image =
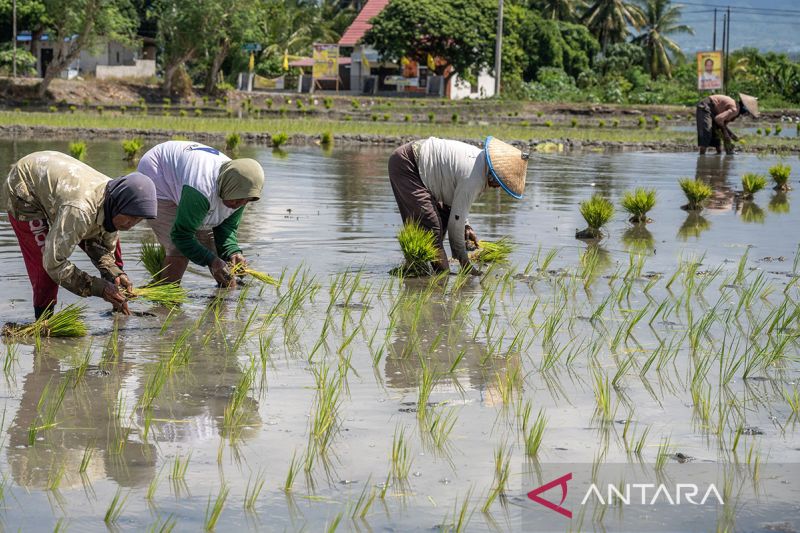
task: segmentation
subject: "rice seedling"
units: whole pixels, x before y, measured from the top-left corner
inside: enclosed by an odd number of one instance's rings
[[[94,450],[95,449],[88,444],[85,448],[81,461],[79,468],[79,473],[83,475],[86,471],[91,461]]]
[[[613,416],[615,411],[612,404],[613,402],[611,394],[611,385],[608,376],[599,371],[594,370],[594,394],[596,402],[596,414],[600,417],[602,421],[607,422],[613,420]]]
[[[237,276],[249,276],[262,283],[277,286],[281,286],[278,280],[268,274],[252,269],[242,263],[238,263],[231,266],[231,274]]]
[[[688,178],[683,178],[679,180],[679,184],[689,202],[685,205],[681,208],[688,211],[698,211],[703,209],[705,201],[710,198],[713,192],[711,187],[700,180]]]
[[[88,331],[85,321],[85,306],[70,304],[54,314],[46,313],[32,324],[24,325],[8,323],[3,326],[3,335],[14,338],[69,337],[84,337]]]
[[[495,242],[485,241],[480,241],[478,248],[472,255],[473,260],[484,263],[507,262],[510,254],[514,251],[515,247],[506,236]]]
[[[532,458],[537,458],[540,449],[547,423],[547,418],[544,412],[540,409],[532,425],[525,431],[527,423],[523,424],[523,428],[525,443],[525,450],[527,455]]]
[[[214,531],[222,511],[224,508],[230,489],[227,484],[223,483],[217,496],[212,504],[211,495],[209,495],[204,521],[204,525],[205,531]]]
[[[278,133],[273,135],[271,139],[271,143],[273,148],[280,149],[283,145],[287,143],[290,137],[285,133]]]
[[[743,190],[743,198],[750,201],[754,196],[754,194],[763,189],[767,183],[766,179],[763,175],[752,173],[745,173],[741,179]]]
[[[143,146],[143,144],[141,140],[137,138],[122,141],[122,147],[124,154],[124,160],[130,164],[134,163],[139,159]]]
[[[144,286],[136,287],[129,291],[125,290],[124,292],[127,297],[132,300],[140,299],[169,307],[176,307],[184,303],[188,300],[188,291],[177,282],[158,281],[154,281]]]
[[[434,445],[438,449],[444,449],[447,442],[457,420],[457,414],[454,409],[449,409],[443,408],[438,410],[434,410],[428,418],[427,431]]]
[[[636,188],[634,191],[628,191],[624,193],[621,203],[623,209],[631,215],[630,223],[647,223],[653,221],[647,217],[647,213],[655,207],[656,199],[656,193],[655,189]]]
[[[157,517],[157,521],[151,525],[148,529],[148,533],[171,533],[175,528],[177,524],[177,518],[172,514],[170,514],[163,519],[159,516]]]
[[[112,525],[116,523],[120,517],[124,509],[125,504],[127,500],[127,495],[122,499],[122,488],[118,488],[108,507],[104,516],[104,522],[108,525]]]
[[[499,497],[504,496],[510,475],[510,464],[511,454],[509,448],[501,443],[495,451],[494,458],[494,464],[495,468],[493,485],[482,508],[482,513],[487,513],[493,502]]]
[[[401,482],[407,480],[413,461],[405,433],[405,428],[398,426],[395,430],[393,438],[392,447],[390,458],[390,465],[392,478],[396,481]]]
[[[80,141],[69,143],[69,153],[72,157],[81,161],[85,159],[88,150],[86,142]]]
[[[411,221],[406,223],[397,235],[398,241],[405,259],[404,265],[398,270],[405,277],[427,276],[431,274],[431,263],[439,257],[439,250],[436,237],[430,230],[424,228],[416,221]]]
[[[241,143],[241,135],[236,132],[232,132],[226,136],[225,143],[226,151],[229,153],[234,154],[238,153],[239,146]]]
[[[283,489],[287,493],[291,491],[298,474],[302,465],[302,457],[298,460],[296,456],[296,451],[294,451],[292,457],[287,474],[284,482]]]
[[[332,132],[326,131],[321,134],[320,139],[320,145],[325,148],[331,148],[334,143],[334,136]]]
[[[598,239],[602,237],[601,228],[610,221],[614,214],[614,206],[610,201],[598,194],[594,194],[589,200],[581,201],[579,210],[588,226],[585,230],[576,231],[576,238],[581,239]]]
[[[188,470],[188,468],[191,458],[192,453],[190,451],[184,459],[180,455],[176,455],[172,465],[170,478],[174,481],[181,481],[185,480],[185,476]]]
[[[148,240],[142,240],[140,247],[140,261],[151,276],[155,277],[164,269],[165,265],[166,253],[164,248],[160,243]]]
[[[374,490],[371,489],[371,475],[364,485],[358,499],[353,506],[350,514],[351,520],[356,520],[356,518],[364,519],[369,512],[377,494]]]
[[[314,404],[315,410],[310,422],[309,435],[313,442],[317,452],[324,455],[338,432],[340,425],[339,413],[341,404],[341,393],[343,378],[341,372],[333,373],[327,365],[314,370],[317,390]]]
[[[789,184],[789,180],[791,173],[791,166],[785,164],[779,163],[767,169],[775,184],[774,190],[779,191],[783,191],[785,192],[791,189]]]

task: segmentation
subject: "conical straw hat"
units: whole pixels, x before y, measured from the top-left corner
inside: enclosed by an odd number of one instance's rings
[[[739,93],[739,97],[742,104],[745,110],[754,118],[758,118],[760,113],[758,107],[758,99],[752,96],[741,93]]]
[[[492,137],[488,135],[484,144],[487,165],[493,177],[510,196],[517,199],[521,198],[525,188],[528,159],[528,154],[506,143]]]

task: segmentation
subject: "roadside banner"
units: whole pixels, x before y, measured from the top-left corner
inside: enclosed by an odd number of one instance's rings
[[[337,44],[313,44],[313,60],[312,77],[315,79],[338,79],[338,70],[339,48]]]
[[[722,89],[723,81],[723,60],[721,51],[697,52],[697,64],[698,86],[698,90],[715,90]]]

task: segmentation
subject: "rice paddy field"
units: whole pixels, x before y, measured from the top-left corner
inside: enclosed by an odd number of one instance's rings
[[[4,339],[0,465],[0,522],[8,530],[298,530],[429,531],[433,530],[796,531],[800,528],[800,362],[798,355],[800,306],[799,191],[775,192],[770,184],[746,202],[738,193],[744,173],[764,173],[779,161],[795,167],[788,183],[800,186],[800,159],[774,156],[699,157],[691,153],[589,152],[533,155],[525,197],[518,202],[493,189],[479,198],[469,219],[481,239],[496,241],[508,236],[515,248],[507,262],[482,266],[483,274],[404,279],[388,274],[404,260],[395,237],[401,226],[386,172],[389,149],[290,147],[284,151],[242,145],[239,155],[260,160],[268,178],[263,200],[248,207],[239,236],[252,267],[280,280],[277,287],[252,280],[235,290],[218,292],[206,270],[191,267],[184,280],[189,300],[172,310],[139,301],[130,303],[134,317],[113,316],[100,299],[81,300],[62,290],[60,304],[83,303],[88,335],[80,338]],[[588,482],[605,472],[617,487],[633,482],[716,482],[722,504],[672,505],[664,498],[646,505],[581,502]],[[32,321],[30,286],[13,232],[4,217],[0,224],[1,321]],[[575,240],[575,231],[586,227],[578,205],[598,193],[617,207],[600,241]],[[113,177],[126,171],[120,142],[89,142],[86,162]],[[620,205],[624,193],[638,187],[657,191],[649,225],[632,225]],[[140,243],[153,237],[143,224],[122,236],[126,270],[136,284],[150,279],[139,259]],[[27,153],[42,149],[68,150],[67,141],[0,141],[0,166],[5,168]],[[537,503],[526,494],[568,472],[575,476],[568,492],[542,495],[555,507],[569,508],[571,518]],[[677,180],[689,177],[712,186],[704,211],[681,211],[686,200]],[[78,252],[73,259],[91,273],[91,263]]]

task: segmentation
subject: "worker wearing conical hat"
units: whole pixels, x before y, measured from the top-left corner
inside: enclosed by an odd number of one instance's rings
[[[741,115],[749,115],[755,118],[759,118],[758,101],[755,97],[740,93],[738,103],[731,97],[724,95],[710,95],[698,103],[696,113],[699,151],[701,155],[706,153],[708,147],[713,147],[720,155],[723,140],[727,154],[734,154],[733,142],[740,140],[729,128],[729,124]]]
[[[488,188],[501,188],[512,197],[518,199],[522,197],[525,185],[528,156],[516,148],[492,137],[487,137],[483,149],[462,142],[431,137],[427,139],[405,144],[394,151],[389,160],[389,175],[394,195],[404,223],[415,220],[423,227],[433,232],[437,239],[439,258],[433,265],[435,271],[449,271],[449,260],[443,244],[444,236],[448,234],[452,256],[459,261],[462,268],[472,269],[467,252],[467,242],[471,241],[477,246],[477,235],[467,221],[470,207],[479,195]]]

